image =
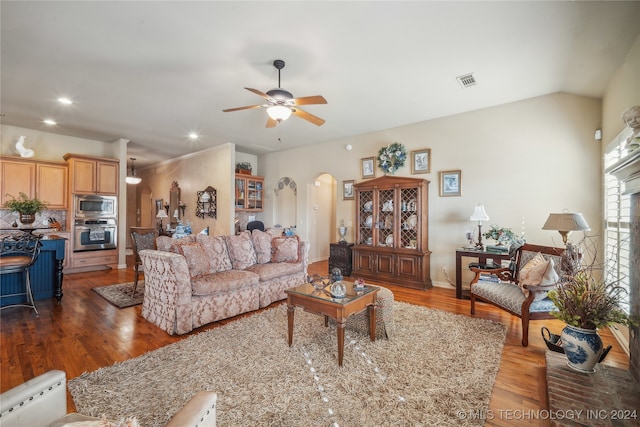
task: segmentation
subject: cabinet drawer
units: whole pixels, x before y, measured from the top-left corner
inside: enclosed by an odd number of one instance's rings
[[[104,256],[99,256],[80,258],[72,258],[71,267],[79,267],[101,265],[106,265],[113,264],[117,263],[117,255],[106,255]]]

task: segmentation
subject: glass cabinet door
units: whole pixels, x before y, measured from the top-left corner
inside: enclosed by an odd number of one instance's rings
[[[235,209],[245,209],[245,179],[235,178]]]
[[[247,181],[247,209],[262,209],[262,194],[263,190],[262,185],[262,181],[258,181],[249,179]]]

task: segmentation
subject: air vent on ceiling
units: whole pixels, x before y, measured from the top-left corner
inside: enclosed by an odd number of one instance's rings
[[[464,88],[475,85],[476,81],[472,73],[471,73],[460,76],[458,76],[457,79],[460,85]]]

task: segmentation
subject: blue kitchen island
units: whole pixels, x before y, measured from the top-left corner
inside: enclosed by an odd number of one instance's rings
[[[33,295],[35,300],[41,300],[54,297],[61,301],[63,294],[62,290],[63,276],[62,272],[65,253],[65,247],[68,239],[51,237],[41,240],[42,246],[38,257],[35,263],[30,269],[30,278]],[[24,277],[22,273],[2,274],[1,283],[0,306],[4,306],[23,303],[27,301],[25,293]]]

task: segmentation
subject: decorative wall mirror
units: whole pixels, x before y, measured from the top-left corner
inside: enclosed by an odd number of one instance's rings
[[[274,203],[274,215],[275,223],[283,226],[284,227],[291,227],[297,225],[297,184],[291,177],[281,177],[274,187],[275,198]]]
[[[170,220],[171,228],[175,228],[180,220],[181,216],[180,205],[180,189],[178,185],[177,181],[173,181],[170,188],[169,197],[169,209],[167,213],[171,219]]]
[[[203,219],[206,215],[212,218],[217,218],[217,192],[215,188],[208,186],[205,190],[197,192],[197,199],[196,216],[197,216]]]

